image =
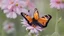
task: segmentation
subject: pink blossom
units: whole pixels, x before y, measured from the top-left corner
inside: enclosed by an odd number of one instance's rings
[[[40,32],[45,29],[40,27],[41,26],[36,26],[34,29],[34,27],[29,25],[25,19],[21,20],[22,22],[20,23],[24,24],[22,25],[26,27],[26,30],[30,30],[29,35],[32,33],[37,35],[38,36],[39,35],[39,31]]]
[[[64,7],[64,1],[60,0],[50,0],[50,7],[52,8],[63,9]]]
[[[14,33],[15,29],[14,27],[14,23],[7,21],[5,21],[3,25],[3,29],[7,34]]]

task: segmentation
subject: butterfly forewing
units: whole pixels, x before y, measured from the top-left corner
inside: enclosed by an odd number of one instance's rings
[[[38,20],[39,16],[38,10],[35,8],[34,14],[33,17],[34,19]]]
[[[30,24],[32,22],[32,18],[28,15],[24,14],[26,13],[21,13],[21,14]]]

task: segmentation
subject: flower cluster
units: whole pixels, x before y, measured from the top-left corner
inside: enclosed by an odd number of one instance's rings
[[[20,15],[22,11],[23,13],[25,13],[31,16],[32,13],[32,14],[35,7],[35,5],[31,2],[31,0],[0,0],[0,8],[1,8],[1,10],[3,10],[4,13],[4,12],[7,18],[13,18],[14,19],[17,18],[17,15]],[[5,32],[9,34],[9,33],[13,33],[13,31],[15,31],[15,28],[14,28],[14,23],[8,22],[8,21],[5,21],[3,25],[3,28]],[[26,20],[22,22],[24,22],[23,24],[26,23]],[[30,27],[30,29],[34,28],[32,27],[32,28]],[[27,24],[29,27],[30,25]],[[38,28],[34,29],[35,30]],[[38,33],[38,31],[36,31]],[[28,26],[27,29],[28,29]],[[25,20],[23,19],[23,20]],[[28,8],[27,7],[28,7]],[[28,10],[29,10],[29,11]],[[28,12],[29,12],[29,13]],[[33,30],[32,30],[33,31]]]
[[[50,0],[50,4],[51,8],[63,9],[64,9],[64,1],[62,0]]]
[[[15,19],[17,17],[17,15],[20,15],[21,12],[27,13],[29,11],[26,9],[27,7],[31,8],[31,7],[34,7],[32,6],[33,4],[32,3],[31,4],[29,4],[30,2],[29,0],[28,1],[23,1],[23,0],[1,0],[0,7],[6,15],[7,18],[14,18]],[[32,4],[32,5],[31,5]]]
[[[32,15],[34,11],[35,5],[29,0],[24,0],[26,1],[22,0],[1,0],[0,5],[1,10],[3,10],[3,11],[6,15],[7,18],[11,18],[15,19],[17,16],[18,15],[22,14],[21,13],[21,12],[25,13],[30,16],[32,16]],[[23,23],[22,21],[23,24],[26,28],[26,30],[30,30],[29,34],[30,33],[34,33],[38,35],[39,31],[42,31],[42,28],[38,26],[34,28],[35,27],[30,26],[25,19],[22,19]],[[6,33],[11,33],[15,30],[14,25],[15,24],[7,21],[5,21],[3,25],[3,28]],[[27,9],[27,7],[28,7],[28,8]],[[28,12],[28,10],[29,10],[29,11]]]

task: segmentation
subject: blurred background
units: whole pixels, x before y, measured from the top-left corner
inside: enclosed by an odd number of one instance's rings
[[[35,2],[34,2],[36,6],[37,7],[40,14],[40,16],[47,14],[49,14],[53,17],[52,18],[48,24],[47,28],[44,30],[45,31],[40,32],[40,36],[64,36],[64,14],[63,16],[64,12],[64,9],[62,10],[63,9],[59,10],[50,8],[50,0],[35,0]],[[26,36],[28,32],[24,29],[26,28],[24,26],[23,28],[20,22],[22,22],[19,20],[23,17],[19,16],[15,19],[10,19],[6,18],[6,17],[2,10],[0,10],[0,36]],[[9,20],[15,23],[16,32],[13,34],[6,34],[3,29],[3,26],[2,25],[5,20]],[[58,18],[61,18],[60,22],[58,23],[56,22],[60,19]],[[57,27],[56,24],[57,23]],[[56,28],[56,29],[55,30],[55,28]]]

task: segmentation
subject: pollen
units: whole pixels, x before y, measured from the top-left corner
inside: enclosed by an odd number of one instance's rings
[[[11,29],[11,26],[9,25],[8,29]]]
[[[16,6],[18,6],[18,3],[16,3]]]

